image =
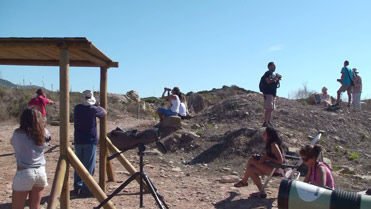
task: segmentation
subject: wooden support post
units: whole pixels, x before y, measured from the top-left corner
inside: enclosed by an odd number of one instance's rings
[[[47,209],[52,209],[57,208],[57,201],[59,198],[61,194],[65,177],[65,176],[67,165],[66,159],[60,157],[57,165],[54,179],[51,191],[49,201],[48,199],[48,204]]]
[[[103,190],[100,187],[95,181],[93,177],[90,174],[85,167],[77,157],[73,151],[72,152],[71,148],[67,148],[68,159],[71,164],[77,173],[86,185],[88,188],[94,195],[99,202],[103,202],[107,197]],[[103,207],[103,208],[108,209],[115,209],[115,206],[111,203],[113,202],[109,201]]]
[[[110,181],[113,181],[114,179],[112,168],[112,166],[107,164],[110,164],[110,162],[107,162],[107,158],[108,152],[106,144],[107,122],[107,114],[106,116],[100,119],[100,137],[99,168],[99,184],[103,191],[105,191],[106,187],[106,173],[108,173],[112,174],[108,176]],[[100,104],[106,111],[107,109],[107,68],[105,67],[101,67],[100,92]],[[106,170],[110,168],[110,171]]]
[[[67,48],[61,48],[60,51],[60,155],[62,159],[67,159],[67,149],[70,145],[69,138],[70,134],[69,129],[69,52]],[[61,194],[60,201],[61,208],[69,209],[70,207],[69,181],[68,175],[69,171],[68,170],[69,166],[67,164],[65,174],[64,183]]]

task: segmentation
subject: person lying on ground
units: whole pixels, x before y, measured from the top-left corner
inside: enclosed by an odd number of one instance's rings
[[[317,186],[325,188],[329,188],[333,190],[335,189],[333,176],[331,171],[327,165],[323,162],[319,162],[318,158],[322,150],[321,146],[319,145],[307,145],[303,147],[302,147],[299,153],[300,153],[302,159],[304,164],[309,168],[308,172],[304,180],[304,182],[310,183]]]
[[[254,155],[249,158],[245,171],[243,179],[233,185],[236,187],[248,186],[248,179],[251,178],[256,185],[260,191],[262,187],[262,184],[259,176],[266,175],[272,172],[273,166],[264,163],[267,162],[273,162],[279,164],[283,164],[284,158],[282,148],[282,141],[278,134],[278,133],[275,129],[271,127],[267,127],[263,135],[263,137],[266,143],[265,150],[266,154],[262,156],[258,155]],[[261,193],[257,193],[259,198],[266,198],[266,194],[264,191]]]
[[[179,114],[181,93],[178,87],[174,87],[172,90],[170,88],[166,88],[165,86],[162,96],[162,98],[164,98],[170,101],[171,105],[170,109],[160,108],[157,109],[157,112],[161,120],[162,120],[164,116],[176,116]],[[166,97],[165,95],[166,91],[168,95]],[[171,90],[171,94],[170,93]]]

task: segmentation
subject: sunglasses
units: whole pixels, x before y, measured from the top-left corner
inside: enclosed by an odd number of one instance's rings
[[[308,157],[301,157],[304,162],[306,162],[310,159]]]

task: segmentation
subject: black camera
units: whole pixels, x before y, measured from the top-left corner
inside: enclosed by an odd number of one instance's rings
[[[261,155],[257,153],[256,153],[251,156],[257,161],[259,161],[261,157]]]
[[[126,131],[117,127],[117,128],[109,133],[108,136],[113,144],[114,145],[119,149],[123,151],[124,151],[138,147],[138,145],[142,144],[146,144],[155,143],[157,147],[160,152],[165,153],[168,151],[163,143],[159,141],[160,137],[160,134],[158,129],[157,128],[153,129],[149,129],[139,132],[135,130]]]

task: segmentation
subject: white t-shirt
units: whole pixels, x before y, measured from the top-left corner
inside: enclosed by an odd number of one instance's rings
[[[182,103],[184,102],[180,103],[179,111],[179,115],[182,116],[186,116],[187,114],[186,107],[184,103]]]
[[[171,103],[172,105],[170,109],[172,112],[179,113],[180,101],[179,97],[177,95],[173,95],[177,98],[172,100],[171,99]]]

